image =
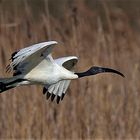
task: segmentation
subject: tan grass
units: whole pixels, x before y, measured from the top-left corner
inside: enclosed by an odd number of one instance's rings
[[[110,74],[104,74],[73,81],[63,102],[58,105],[46,100],[42,93],[42,86],[19,87],[6,92],[0,95],[0,139],[83,139],[140,139],[140,88],[139,84],[140,74],[140,47],[139,34],[131,25],[131,20],[129,14],[124,9],[111,8],[108,3],[100,1],[99,9],[91,9],[82,1],[74,1],[71,6],[66,5],[68,8],[64,8],[61,17],[57,18],[53,15],[51,15],[51,10],[47,9],[50,1],[46,0],[45,4],[47,5],[44,12],[40,12],[36,18],[28,3],[24,3],[20,8],[14,5],[13,10],[7,10],[4,6],[2,1],[0,7],[0,77],[9,76],[11,75],[5,73],[5,67],[9,62],[10,54],[14,51],[29,45],[46,40],[56,40],[61,43],[54,51],[53,56],[58,57],[60,56],[75,55],[79,57],[79,62],[76,68],[79,71],[85,70],[92,65],[111,67],[119,70],[125,74],[126,78],[124,79],[118,76]],[[102,15],[100,11],[104,11],[104,15]],[[56,5],[58,10],[60,5]],[[138,16],[136,20],[140,20]]]

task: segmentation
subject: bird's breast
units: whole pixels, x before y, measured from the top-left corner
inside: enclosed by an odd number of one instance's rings
[[[27,80],[41,84],[53,84],[59,81],[60,80],[60,76],[55,72],[54,73],[52,68],[52,70],[48,70],[48,69],[44,71],[42,70],[33,70],[25,76],[25,79],[29,79]]]
[[[29,80],[29,81],[41,84],[53,84],[61,80],[61,76],[59,68],[56,68],[58,67],[54,64],[51,64],[42,62],[42,63],[37,66],[30,71],[30,72],[26,74],[24,78]]]
[[[54,63],[48,63],[48,62],[46,63],[45,61],[41,63],[30,71],[30,72],[26,74],[24,78],[32,82],[35,82],[41,84],[53,84],[61,80],[72,79],[76,79],[77,77],[77,76],[73,74],[73,73],[58,65]]]

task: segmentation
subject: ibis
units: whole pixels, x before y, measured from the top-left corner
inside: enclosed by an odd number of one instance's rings
[[[104,73],[108,72],[117,74],[123,77],[125,76],[120,72],[116,70],[110,68],[93,66],[91,68],[84,72],[76,72],[74,71],[74,67],[78,61],[78,58],[75,56],[62,57],[54,60],[51,54],[53,49],[58,43],[55,41],[48,41],[46,42],[42,42],[22,49],[13,53],[10,58],[11,62],[6,68],[7,71],[13,71],[13,76],[9,78],[0,78],[0,93],[16,87],[18,86],[39,84],[43,86],[43,94],[46,95],[46,99],[50,99],[52,101],[55,99],[57,103],[58,103],[63,100],[63,99],[70,84],[71,80],[72,80],[88,76],[95,75],[100,73]]]

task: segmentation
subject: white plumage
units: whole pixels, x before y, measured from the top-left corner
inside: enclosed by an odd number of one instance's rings
[[[11,63],[7,66],[7,71],[9,71],[13,70],[13,77],[9,78],[1,78],[0,81],[0,93],[9,89],[13,88],[17,86],[35,84],[40,84],[44,86],[43,91],[44,95],[45,93],[48,100],[51,97],[52,102],[54,100],[55,96],[57,96],[56,100],[58,104],[60,100],[63,100],[64,96],[69,85],[71,81],[71,80],[79,78],[86,76],[93,75],[104,72],[111,72],[116,73],[122,76],[124,76],[123,74],[115,70],[107,68],[97,67],[91,67],[88,71],[80,73],[75,73],[74,71],[74,67],[78,60],[78,58],[74,56],[64,57],[56,59],[53,59],[51,53],[54,47],[56,46],[57,42],[55,41],[49,41],[47,42],[39,43],[26,48],[24,48],[18,51],[13,53],[11,57]]]

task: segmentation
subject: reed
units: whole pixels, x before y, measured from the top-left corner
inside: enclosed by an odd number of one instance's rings
[[[56,1],[42,0],[43,4],[39,5],[43,9],[38,13],[30,4],[27,0],[22,3],[15,1],[9,9],[5,1],[0,1],[0,77],[13,75],[4,71],[9,62],[10,54],[14,51],[38,42],[49,40],[56,40],[61,43],[54,51],[53,55],[56,59],[59,56],[75,55],[79,57],[79,63],[76,68],[79,71],[85,70],[92,65],[111,67],[119,70],[125,74],[126,78],[124,79],[118,76],[109,74],[104,74],[73,81],[63,101],[58,105],[54,102],[46,101],[45,97],[42,93],[42,87],[40,86],[20,87],[6,92],[0,95],[0,139],[140,139],[140,88],[139,84],[140,74],[140,59],[139,54],[140,50],[139,31],[139,14],[135,20],[138,26],[133,27],[132,22],[133,16],[124,7],[118,8],[116,3],[112,5],[108,2],[97,1],[97,6],[93,7],[83,0],[79,0],[70,2],[61,0],[60,4],[55,4]],[[136,9],[134,5],[132,9]]]

